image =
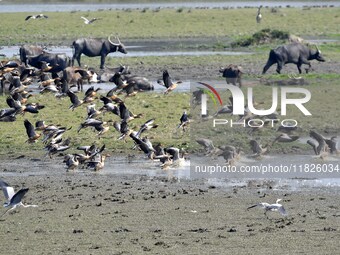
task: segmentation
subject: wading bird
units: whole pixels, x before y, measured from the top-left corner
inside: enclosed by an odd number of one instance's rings
[[[28,207],[39,207],[36,205],[26,205],[21,202],[22,199],[29,189],[27,188],[20,189],[19,191],[15,193],[14,188],[10,186],[5,182],[1,180],[0,181],[0,187],[2,188],[4,195],[7,200],[8,201],[4,203],[4,207],[12,207],[8,209],[1,215],[1,217],[5,215],[8,212],[15,209],[15,208],[19,206]]]
[[[257,206],[263,209],[264,209],[264,213],[268,219],[267,212],[270,211],[276,211],[280,213],[281,215],[286,216],[287,214],[285,209],[282,204],[279,204],[279,202],[283,199],[278,199],[277,198],[276,203],[272,204],[266,203],[264,202],[256,204],[247,208],[247,210],[251,209],[252,208],[257,207]]]

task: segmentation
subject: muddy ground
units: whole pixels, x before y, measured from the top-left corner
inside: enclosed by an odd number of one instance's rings
[[[256,79],[257,77],[260,81],[261,78],[266,79],[266,74],[276,74],[276,65],[273,65],[265,75],[261,74],[266,61],[257,61],[250,63],[244,60],[237,62],[224,61],[219,64],[195,65],[186,66],[168,65],[166,67],[171,73],[174,79],[190,80],[194,81],[203,80],[211,80],[224,79],[219,71],[220,67],[226,67],[230,64],[236,64],[241,66],[244,72],[243,77],[249,76]],[[142,64],[131,66],[131,72],[134,74],[142,75],[146,77],[150,80],[155,80],[160,79],[162,71],[165,67],[153,66],[145,66]],[[330,60],[327,63],[323,63],[312,61],[312,66],[313,70],[308,73],[312,74],[329,74],[333,73],[336,74],[340,73],[338,66],[340,64],[336,61]],[[296,65],[288,64],[282,69],[281,74],[294,75],[298,78],[299,74]]]
[[[13,185],[17,189],[24,187],[31,188],[24,199],[27,204],[39,204],[39,208],[21,208],[5,215],[0,220],[0,250],[5,254],[194,254],[337,254],[340,228],[340,204],[339,200],[340,188],[330,187],[292,190],[288,189],[277,189],[274,182],[251,181],[248,185],[223,187],[206,180],[193,180],[162,176],[153,176],[142,174],[110,174],[87,172],[66,173],[59,160],[52,160],[43,161],[25,157],[19,159],[1,160],[1,178]],[[286,218],[275,212],[268,213],[269,219],[265,217],[261,209],[256,208],[246,211],[247,207],[261,201],[273,202],[278,198],[283,198],[283,204],[289,214]],[[115,170],[116,165],[108,164],[108,168]]]

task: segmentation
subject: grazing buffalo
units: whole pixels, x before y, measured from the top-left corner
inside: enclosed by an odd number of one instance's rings
[[[36,46],[25,45],[21,46],[19,50],[20,58],[21,62],[27,65],[27,61],[29,56],[36,56],[41,54],[44,53],[44,49],[40,46]]]
[[[321,54],[321,52],[316,45],[316,50],[310,48],[300,43],[294,43],[286,45],[277,47],[277,48],[270,51],[269,57],[267,62],[263,69],[262,74],[265,74],[268,69],[276,62],[277,66],[276,72],[280,73],[282,68],[285,64],[291,63],[296,64],[300,74],[302,73],[301,68],[302,64],[307,64],[310,68],[306,69],[306,74],[311,67],[309,60],[313,60],[315,59],[318,61],[324,62],[325,60]]]
[[[222,72],[222,76],[226,78],[226,80],[227,84],[231,83],[236,86],[238,82],[240,88],[242,85],[241,77],[243,72],[243,71],[241,66],[231,64],[225,68],[221,67],[219,71],[221,74]]]
[[[89,57],[94,57],[99,56],[101,57],[100,68],[104,70],[105,59],[108,54],[112,52],[116,52],[118,51],[124,54],[127,54],[127,52],[124,45],[120,41],[117,37],[118,43],[113,43],[108,36],[108,39],[79,39],[73,42],[74,52],[72,60],[72,67],[74,64],[74,59],[76,59],[80,67],[81,65],[80,61],[81,55],[82,54],[84,54]]]
[[[43,63],[47,64],[50,67],[48,71],[52,73],[56,73],[62,71],[67,67],[70,66],[70,59],[66,54],[62,53],[49,53],[45,52],[37,56],[32,57],[28,57],[28,64],[32,66],[40,69]]]

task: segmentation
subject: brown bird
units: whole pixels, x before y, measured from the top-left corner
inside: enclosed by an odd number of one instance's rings
[[[37,133],[36,133],[33,125],[26,119],[24,122],[25,128],[26,128],[26,132],[28,136],[28,140],[26,140],[26,142],[31,143],[37,142],[35,141],[42,135]]]
[[[164,70],[163,73],[163,80],[158,80],[158,83],[161,85],[165,86],[167,88],[164,92],[164,94],[167,94],[174,90],[178,85],[179,84],[183,82],[181,81],[173,82],[167,70]]]

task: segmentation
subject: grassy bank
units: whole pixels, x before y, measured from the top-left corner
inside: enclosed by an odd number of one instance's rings
[[[106,37],[110,35],[119,35],[122,40],[137,39],[168,38],[180,38],[209,37],[214,38],[227,37],[235,39],[246,35],[250,35],[264,28],[277,29],[301,36],[325,37],[340,37],[340,29],[338,25],[340,21],[339,8],[313,8],[309,10],[303,10],[299,8],[291,8],[277,9],[276,13],[268,9],[263,10],[263,20],[260,25],[255,22],[256,9],[252,8],[242,9],[161,9],[157,11],[149,10],[108,10],[92,12],[68,12],[48,13],[49,18],[45,20],[31,20],[25,21],[25,17],[31,13],[2,13],[2,35],[0,39],[0,45],[8,45],[28,43],[69,45],[75,39],[79,37]],[[81,16],[101,19],[90,25],[85,25],[81,19]]]

